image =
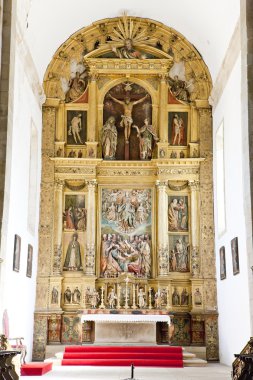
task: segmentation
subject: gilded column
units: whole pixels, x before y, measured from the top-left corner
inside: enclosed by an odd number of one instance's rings
[[[158,210],[157,217],[158,235],[157,233],[158,240],[157,238],[158,256],[158,276],[167,276],[169,271],[169,265],[168,242],[168,218],[167,214],[168,206],[167,183],[165,182],[156,181],[157,191]]]
[[[61,267],[62,247],[62,232],[63,228],[62,221],[63,201],[63,197],[64,181],[60,180],[57,180],[55,184],[54,199],[54,246],[53,269],[53,274],[61,274]]]
[[[91,73],[89,87],[89,102],[88,121],[87,138],[88,142],[95,142],[96,140],[97,119],[97,81],[98,77],[97,73],[93,72],[95,73]]]
[[[159,133],[160,143],[163,143],[168,141],[168,115],[167,108],[168,90],[166,80],[166,75],[161,73],[160,78],[160,91],[159,112]]]
[[[84,266],[84,271],[85,275],[95,275],[95,244],[96,222],[96,204],[95,200],[96,196],[96,187],[97,183],[95,179],[93,180],[86,181],[88,189],[88,199],[87,222],[87,233],[86,250]]]
[[[199,213],[200,209],[199,208],[199,182],[197,181],[190,181],[189,180],[188,185],[190,189],[191,214],[191,244],[192,242],[191,251],[191,268],[192,276],[194,277],[198,277],[200,273],[199,245],[200,228],[199,219],[200,215]]]

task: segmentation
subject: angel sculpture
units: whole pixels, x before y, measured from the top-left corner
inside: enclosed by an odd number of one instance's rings
[[[83,64],[79,63],[78,63],[74,60],[72,60],[70,64],[70,70],[71,74],[69,80],[63,77],[61,79],[61,83],[62,89],[65,95],[65,100],[68,104],[68,102],[72,102],[80,97],[85,90],[87,85],[88,75],[87,69],[86,68]]]
[[[189,103],[191,100],[191,94],[194,88],[193,80],[186,81],[181,79],[180,80],[178,75],[175,75],[174,78],[169,77],[168,80],[169,86],[170,84],[170,89],[172,93],[176,98],[176,99]]]

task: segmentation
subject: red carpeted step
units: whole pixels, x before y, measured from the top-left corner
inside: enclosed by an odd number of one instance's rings
[[[160,346],[69,346],[65,347],[65,352],[102,352],[100,351],[107,352],[170,352],[179,353],[177,352],[182,352],[182,347]]]
[[[146,359],[148,360],[142,359],[62,359],[62,365],[67,366],[67,365],[74,366],[130,366],[132,363],[134,366],[151,367],[179,367],[179,368],[183,367],[183,360],[162,360],[158,359],[154,360]]]
[[[21,376],[39,376],[43,375],[48,372],[52,370],[52,363],[37,362],[33,362],[31,363],[23,364],[21,367]]]
[[[81,352],[73,353],[75,352],[67,353],[69,352],[64,353],[63,359],[106,359],[110,358],[119,359],[129,359],[133,358],[138,359],[162,359],[166,360],[170,359],[177,360],[182,360],[182,352],[178,353],[174,353],[147,352],[104,352],[100,351],[102,352],[91,352],[79,353]]]

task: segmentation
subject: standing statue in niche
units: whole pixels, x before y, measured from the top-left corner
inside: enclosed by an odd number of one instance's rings
[[[58,291],[56,287],[54,286],[52,290],[51,299],[51,303],[53,304],[57,304],[58,302]]]
[[[70,289],[71,288],[67,287],[64,293],[64,302],[65,304],[69,303],[67,304],[71,303],[72,294]]]
[[[64,264],[63,269],[64,270],[82,270],[81,254],[80,245],[77,239],[78,239],[78,235],[77,234],[73,234],[72,239],[69,244],[68,247]]]
[[[132,126],[137,130],[137,137],[139,138],[140,158],[142,160],[152,159],[152,150],[153,140],[157,142],[159,140],[156,134],[153,129],[152,125],[149,124],[149,120],[147,117],[144,121],[144,125],[140,129],[136,126]]]
[[[73,303],[80,304],[81,298],[81,293],[79,289],[77,288],[79,287],[76,287],[73,293],[73,298],[72,296]]]
[[[114,101],[119,104],[123,106],[124,112],[124,113],[121,117],[120,127],[123,127],[124,129],[125,143],[129,144],[129,139],[131,132],[131,128],[133,123],[132,114],[133,107],[138,104],[143,102],[144,100],[148,98],[149,95],[147,94],[142,98],[136,101],[131,101],[130,97],[126,97],[124,101],[121,101],[115,98],[110,94],[109,93],[109,97]]]
[[[103,158],[106,159],[115,159],[116,150],[117,144],[117,130],[115,124],[115,118],[112,116],[110,116],[104,125],[102,131],[102,142],[101,140],[103,154]]]

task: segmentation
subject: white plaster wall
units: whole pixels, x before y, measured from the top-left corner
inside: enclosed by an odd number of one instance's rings
[[[16,37],[15,46],[15,63],[11,69],[12,77],[9,101],[12,116],[8,125],[5,192],[3,236],[2,235],[1,257],[5,260],[1,265],[1,283],[0,316],[2,320],[3,310],[7,310],[9,318],[9,337],[23,337],[28,349],[28,355],[27,360],[31,360],[33,333],[33,315],[35,304],[36,275],[37,271],[38,241],[39,199],[41,157],[40,158],[41,144],[41,131],[42,125],[40,105],[35,95],[33,85],[26,74],[27,64],[22,50],[19,45],[20,40]],[[36,215],[35,222],[34,234],[31,233],[28,224],[28,201],[29,181],[31,128],[32,122],[37,131],[38,139],[38,148],[36,152],[38,165],[36,192],[36,207],[34,211]],[[13,272],[14,234],[21,236],[20,272]],[[33,257],[32,278],[26,277],[28,243],[33,246]],[[2,331],[2,323],[0,323],[0,331]]]
[[[217,129],[223,120],[224,122],[224,147],[225,169],[225,199],[226,221],[226,231],[222,236],[218,236],[217,225],[217,208],[216,189],[214,185],[214,203],[216,232],[216,258],[218,297],[219,327],[220,351],[220,358],[221,362],[230,365],[234,359],[234,353],[239,353],[248,341],[251,333],[250,326],[249,297],[248,268],[246,242],[246,227],[244,208],[243,168],[242,155],[243,150],[242,137],[241,108],[241,59],[238,57],[219,102],[214,112],[213,119],[214,163],[214,184],[216,183],[216,165],[220,164],[216,161],[216,153],[215,138]],[[233,275],[231,248],[231,241],[234,237],[238,237],[240,270],[239,274]],[[226,252],[226,266],[227,274],[226,279],[220,281],[219,262],[219,248],[224,245]]]

